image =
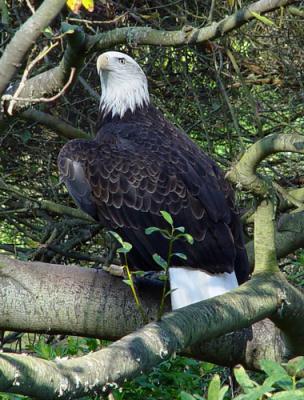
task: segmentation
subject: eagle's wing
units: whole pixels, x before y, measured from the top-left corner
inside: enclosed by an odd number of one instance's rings
[[[97,213],[108,221],[111,227],[122,227],[139,228],[145,225],[136,213],[131,212],[130,216],[126,216],[127,211],[137,211],[154,215],[158,218],[160,210],[167,210],[173,217],[187,210],[190,221],[182,221],[187,225],[202,219],[206,215],[207,219],[213,222],[221,221],[229,223],[231,211],[228,206],[227,197],[232,192],[224,180],[222,184],[213,163],[207,158],[200,158],[197,165],[193,165],[184,157],[177,153],[177,149],[162,148],[153,143],[143,145],[131,144],[126,140],[117,140],[113,143],[98,144],[94,141],[80,140],[76,139],[67,143],[60,152],[58,159],[58,163],[61,179],[66,185],[70,193],[80,208],[95,218]],[[198,240],[202,233],[196,235]]]
[[[190,148],[192,160],[172,143],[160,143],[152,138],[143,145],[139,142],[135,143],[124,138],[117,138],[113,141],[101,143],[76,139],[67,143],[60,152],[58,162],[61,178],[65,183],[70,193],[80,208],[102,223],[107,228],[116,229],[121,232],[143,253],[150,256],[154,253],[148,238],[144,238],[144,229],[151,226],[164,227],[166,222],[160,217],[160,210],[167,210],[173,217],[175,226],[183,226],[200,244],[200,248],[181,248],[186,254],[193,253],[193,263],[203,262],[208,270],[221,272],[233,270],[236,250],[231,225],[234,213],[230,187],[224,180],[213,162],[206,156],[200,152],[198,157],[196,147]],[[166,253],[165,248],[158,251]]]

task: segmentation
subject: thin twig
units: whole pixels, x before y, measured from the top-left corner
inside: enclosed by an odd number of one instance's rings
[[[126,16],[127,18],[128,12],[125,12],[125,13],[119,16],[118,16],[111,20],[106,21],[92,20],[83,19],[73,18],[67,18],[68,21],[75,22],[90,24],[101,25],[107,25],[119,22],[121,20],[123,21]]]
[[[22,77],[18,87],[11,99],[7,112],[10,115],[14,114],[13,113],[13,109],[15,104],[18,99],[18,95],[20,94],[24,87],[30,72],[37,63],[49,53],[52,49],[58,45],[58,41],[57,43],[52,43],[49,47],[45,47],[38,55],[38,56],[33,59],[28,65],[25,69]],[[3,100],[7,100],[7,96],[3,96]]]

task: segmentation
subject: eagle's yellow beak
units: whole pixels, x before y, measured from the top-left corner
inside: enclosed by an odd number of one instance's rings
[[[102,54],[98,57],[97,62],[97,70],[99,74],[101,70],[108,70],[109,68],[109,58],[106,54]]]

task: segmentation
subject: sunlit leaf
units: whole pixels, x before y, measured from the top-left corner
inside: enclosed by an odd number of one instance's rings
[[[291,391],[281,392],[277,393],[272,396],[271,399],[278,400],[303,400],[304,398],[304,391],[300,390],[289,390]]]
[[[124,244],[123,240],[119,234],[113,231],[109,231],[107,232],[111,235],[123,246],[123,242]]]
[[[76,14],[80,12],[79,11],[81,7],[82,1],[80,0],[67,0],[66,3],[68,7],[72,12]]]
[[[173,255],[181,259],[186,260],[187,260],[187,256],[183,253],[173,253]]]
[[[194,397],[190,394],[186,392],[182,391],[179,395],[179,399],[182,400],[196,400],[195,397]]]
[[[247,373],[243,367],[239,365],[240,366],[235,367],[234,370],[234,374],[237,381],[244,391],[246,393],[248,393],[249,390],[254,388],[258,385],[255,382],[250,379]]]
[[[94,9],[94,0],[67,0],[66,3],[68,7],[73,13],[78,14],[80,10],[81,6],[83,6],[87,11],[92,12]]]
[[[94,9],[94,0],[82,0],[82,4],[84,8],[90,12],[92,12]]]
[[[149,235],[155,232],[159,232],[160,230],[159,228],[155,227],[149,227],[145,229],[145,234],[148,235]]]
[[[304,369],[304,358],[303,356],[299,356],[299,357],[294,358],[289,361],[286,366],[287,370],[289,374],[294,376]]]
[[[218,399],[216,400],[223,400],[225,396],[225,395],[229,389],[229,386],[228,385],[224,385],[220,390],[219,392]]]
[[[153,259],[161,268],[166,269],[168,266],[167,262],[159,255],[157,254],[153,254]]]
[[[208,389],[208,395],[207,399],[210,400],[218,400],[218,396],[220,391],[220,378],[218,374],[215,374],[209,384]]]
[[[160,210],[160,213],[162,216],[166,221],[166,222],[172,226],[173,224],[173,220],[170,214],[166,211],[162,210],[161,212]]]
[[[183,236],[186,240],[188,243],[192,245],[194,243],[194,239],[193,239],[192,235],[188,234],[184,234]]]

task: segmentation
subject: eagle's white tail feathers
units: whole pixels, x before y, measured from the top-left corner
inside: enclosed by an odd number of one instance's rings
[[[200,270],[189,268],[169,268],[169,275],[171,290],[171,298],[172,310],[177,309],[199,301],[219,295],[229,291],[237,287],[238,283],[234,272],[230,273],[224,273],[212,275],[209,274]]]

